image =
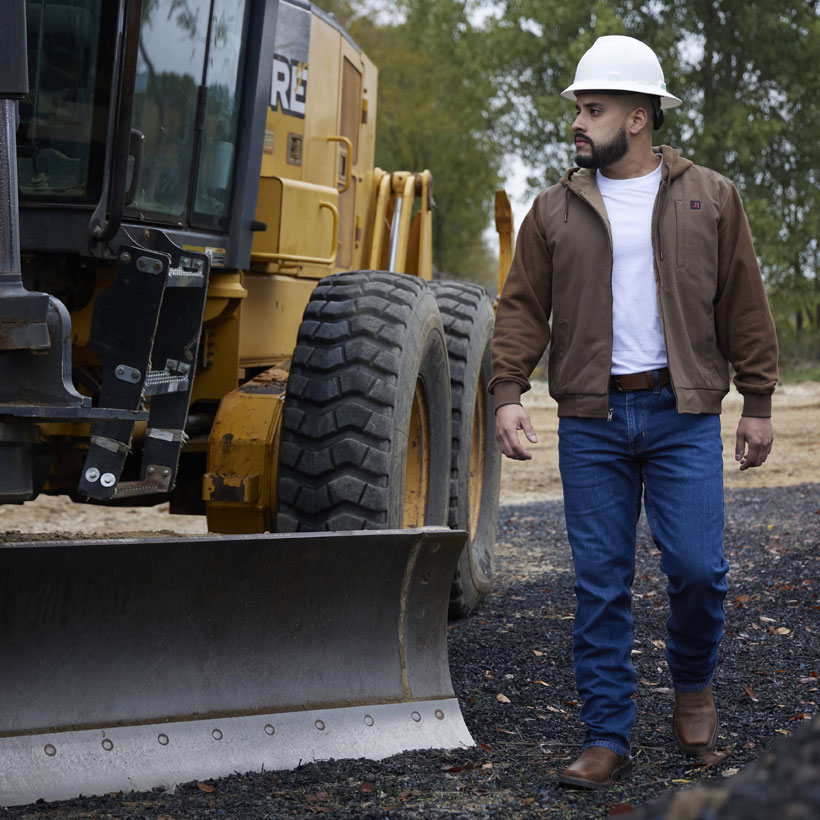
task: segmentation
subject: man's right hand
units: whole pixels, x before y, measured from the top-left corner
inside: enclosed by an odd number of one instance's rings
[[[521,444],[518,433],[519,430],[523,431],[527,439],[534,444],[538,440],[527,413],[520,404],[508,404],[499,408],[496,413],[496,437],[499,448],[503,454],[509,458],[517,460],[528,460],[532,458],[532,454],[525,449]]]

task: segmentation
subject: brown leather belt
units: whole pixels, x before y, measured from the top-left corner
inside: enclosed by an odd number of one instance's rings
[[[655,383],[654,374],[658,375],[658,385],[661,387],[670,383],[670,376],[668,368],[664,367],[655,371],[648,371],[639,373],[615,375],[610,376],[610,388],[618,390],[622,392],[627,392],[652,389]]]

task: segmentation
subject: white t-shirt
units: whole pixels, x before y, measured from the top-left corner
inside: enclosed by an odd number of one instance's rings
[[[661,163],[657,169],[642,177],[623,179],[611,179],[596,171],[596,182],[604,201],[611,228],[613,247],[612,292],[613,346],[611,372],[615,375],[647,371],[667,366],[667,355],[658,308],[651,235],[652,214],[661,178]]]

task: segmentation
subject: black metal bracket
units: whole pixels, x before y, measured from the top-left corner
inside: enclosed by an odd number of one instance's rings
[[[83,495],[101,501],[170,492],[174,485],[192,387],[207,290],[209,263],[207,255],[188,251],[176,246],[160,230],[144,229],[140,243],[121,244],[118,257],[119,265],[115,282],[96,299],[90,343],[103,363],[103,379],[99,405],[139,409],[149,405],[148,424],[143,446],[139,481],[120,481],[123,469],[130,451],[134,424],[118,422],[96,424],[78,488]]]

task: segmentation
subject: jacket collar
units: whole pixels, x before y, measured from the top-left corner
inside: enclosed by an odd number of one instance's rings
[[[595,181],[595,169],[583,168],[576,166],[567,170],[561,179],[561,183],[571,190],[585,198],[591,200],[594,196],[590,189],[598,190]],[[664,181],[669,182],[675,179],[685,172],[693,163],[688,159],[681,157],[680,152],[676,149],[666,145],[652,148],[654,152],[661,155],[663,164],[662,177]]]

